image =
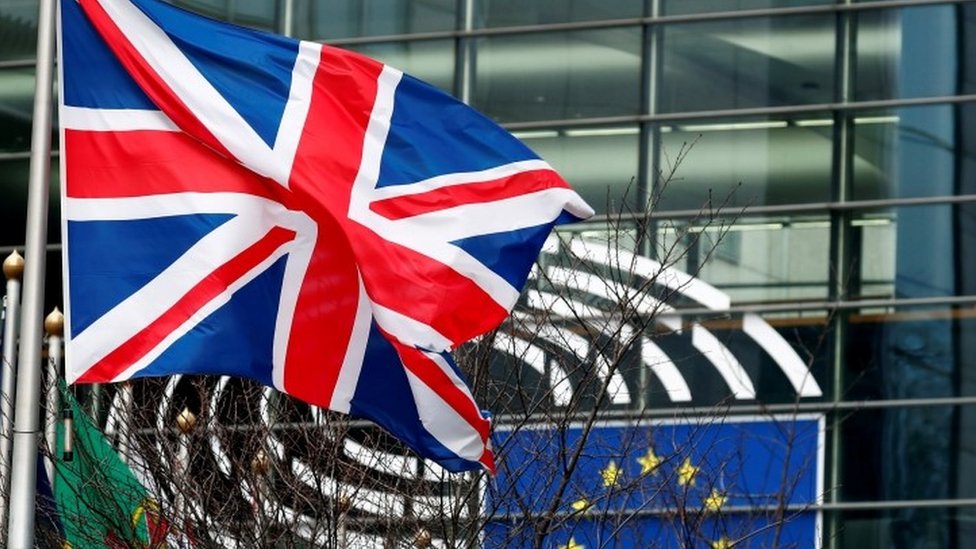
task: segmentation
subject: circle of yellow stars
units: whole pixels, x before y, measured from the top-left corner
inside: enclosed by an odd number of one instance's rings
[[[685,458],[677,470],[677,482],[679,486],[693,486],[701,468],[693,463],[690,458]],[[656,454],[653,448],[648,448],[646,453],[635,460],[641,466],[640,475],[655,475],[665,459]],[[605,468],[600,470],[600,476],[604,487],[611,487],[619,485],[623,477],[623,470],[614,460],[610,460]],[[728,500],[728,496],[714,487],[708,496],[704,498],[703,503],[704,510],[710,512],[718,512]],[[592,506],[592,502],[583,497],[572,502],[569,506],[576,512],[582,513],[588,511]],[[710,543],[711,549],[733,549],[734,543],[727,538],[723,537]],[[587,549],[571,537],[566,545],[559,545],[557,549]]]

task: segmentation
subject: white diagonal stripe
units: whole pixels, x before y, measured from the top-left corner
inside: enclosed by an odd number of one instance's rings
[[[371,306],[375,321],[384,330],[406,344],[436,351],[449,351],[453,345],[450,340],[430,326],[373,301]]]
[[[117,382],[129,379],[148,366],[160,356],[172,345],[189,332],[197,325],[228,302],[236,292],[242,288],[255,278],[264,272],[280,258],[289,252],[292,243],[286,243],[223,290],[197,310],[175,329],[171,331],[157,344],[148,352],[111,380]]]
[[[74,334],[69,344],[71,350],[68,377],[71,382],[114,349],[121,345],[162,314],[215,269],[255,243],[276,225],[297,231],[298,237],[281,248],[195,314],[176,332],[146,358],[153,358],[203,318],[206,313],[228,299],[236,289],[259,274],[282,255],[301,247],[312,247],[306,241],[310,221],[304,213],[287,210],[281,204],[258,197],[234,193],[173,193],[175,194],[111,199],[68,199],[64,207],[65,217],[70,220],[142,219],[204,212],[213,213],[231,213],[235,216],[203,237],[151,281],[96,320],[82,332]],[[122,380],[149,363],[142,360],[120,375]]]
[[[416,406],[420,420],[424,428],[445,447],[461,458],[472,461],[479,461],[486,448],[478,431],[472,426],[449,405],[442,397],[408,369],[405,371]]]
[[[129,0],[97,0],[101,6],[139,54],[208,130],[223,144],[233,157],[257,173],[266,176],[287,188],[300,132],[308,112],[312,89],[312,82],[320,56],[321,46],[313,43],[302,42],[293,68],[291,88],[279,130],[279,135],[286,134],[280,146],[269,147],[246,120],[238,112],[207,80],[162,29]]]

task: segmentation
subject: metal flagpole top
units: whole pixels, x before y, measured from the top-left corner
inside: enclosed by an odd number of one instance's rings
[[[5,276],[8,280],[20,280],[23,274],[25,263],[24,258],[15,250],[4,260],[2,268]]]
[[[45,318],[44,323],[45,330],[48,335],[60,337],[63,337],[64,321],[64,317],[59,308],[55,307],[53,311]]]

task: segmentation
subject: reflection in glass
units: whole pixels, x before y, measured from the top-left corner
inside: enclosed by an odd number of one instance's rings
[[[342,47],[361,53],[398,69],[414,77],[424,81],[448,93],[453,93],[455,57],[454,43],[449,40],[426,40],[422,41],[382,43],[363,45],[350,45]]]
[[[29,151],[30,145],[31,120],[34,89],[34,68],[0,69],[0,151]]]
[[[964,176],[972,170],[972,158],[976,148],[976,128],[967,121],[976,114],[976,107],[971,104],[935,105],[858,113],[854,118],[855,130],[854,154],[855,170],[853,198],[862,199],[919,197],[972,193],[975,187],[972,178]]]
[[[858,400],[928,398],[942,398],[958,396],[976,396],[976,364],[969,360],[976,351],[976,319],[971,308],[954,309],[946,307],[931,309],[909,309],[857,312],[848,315],[846,360],[847,398]]]
[[[969,482],[975,459],[969,450],[976,441],[976,431],[972,427],[973,407],[913,406],[915,407],[861,410],[844,415],[841,427],[841,450],[844,461],[848,466],[842,473],[840,492],[843,501],[910,500],[969,498],[976,496],[976,482]],[[916,536],[925,532],[912,532],[910,528],[903,532],[888,532],[889,536],[897,535]],[[888,547],[916,547],[907,536],[904,543],[893,543]],[[908,518],[918,513],[918,509],[905,509],[903,517]],[[935,547],[950,547],[943,543]]]
[[[897,10],[867,11],[857,14],[857,52],[855,99],[866,100],[950,95],[970,92],[960,89],[960,76],[973,71],[967,66],[973,63],[971,57],[959,56],[959,33],[973,33],[973,18],[959,18],[957,14],[962,8],[952,5],[942,5]]]
[[[976,263],[968,260],[974,255],[973,219],[976,214],[976,204],[964,203],[894,208],[889,210],[855,213],[851,229],[851,247],[856,258],[854,269],[846,290],[850,296],[858,298],[912,298],[945,297],[970,293],[976,284]]]
[[[294,35],[299,38],[315,40],[327,40],[353,37],[391,35],[454,30],[456,23],[456,0],[332,0],[325,2],[314,0],[295,0]]]
[[[817,103],[832,101],[834,90],[834,60],[835,48],[834,15],[736,19],[714,22],[669,25],[664,28],[664,65],[659,112],[673,112]]]
[[[476,25],[480,27],[495,27],[533,25],[568,22],[593,21],[640,17],[642,13],[642,2],[609,2],[598,0],[569,0],[558,2],[526,2],[522,0],[477,0],[475,11],[476,15]]]
[[[26,1],[0,2],[0,60],[35,59],[38,6],[36,1]]]
[[[686,225],[670,222],[661,224],[658,231],[658,255],[664,261],[678,260],[683,269],[728,294],[734,305],[825,299],[828,295],[830,223],[826,215],[788,217],[703,220]],[[686,253],[684,258],[672,258],[675,249]]]
[[[661,183],[659,210],[678,210],[817,202],[829,200],[830,194],[832,130],[829,126],[829,115],[805,115],[802,119],[756,120],[729,119],[680,122],[662,127],[659,165],[666,173],[687,152],[676,169],[674,181]],[[824,119],[828,119],[828,125],[821,124]]]
[[[919,508],[908,510],[889,510],[847,511],[839,514],[840,527],[835,541],[837,549],[889,549],[893,547],[918,548],[969,549],[972,540],[976,538],[976,510],[964,507],[952,508]],[[920,475],[925,475],[924,464],[920,464]]]
[[[634,211],[639,198],[634,184],[637,172],[638,140],[638,130],[636,126],[566,129],[559,131],[553,130],[514,132],[522,141],[557,170],[598,214]]]
[[[743,10],[754,10],[783,8],[832,3],[832,0],[663,0],[663,14],[672,15]]]
[[[490,37],[477,40],[476,45],[478,55],[473,100],[474,106],[497,120],[505,122],[551,119],[564,119],[635,114],[639,112],[641,29],[635,28]]]

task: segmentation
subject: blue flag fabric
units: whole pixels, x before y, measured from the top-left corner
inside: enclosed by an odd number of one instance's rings
[[[823,500],[824,416],[715,417],[636,423],[621,422],[598,424],[584,439],[581,425],[558,431],[549,426],[498,432],[495,441],[499,454],[498,482],[488,490],[485,547],[531,547],[535,540],[537,520],[555,506],[558,515],[547,538],[554,546],[576,549],[603,547],[610,542],[617,548],[661,547],[665,548],[704,547],[756,547],[778,546],[816,549],[821,531],[822,513],[809,508]],[[579,458],[560,497],[558,493],[567,466],[578,452]]]

